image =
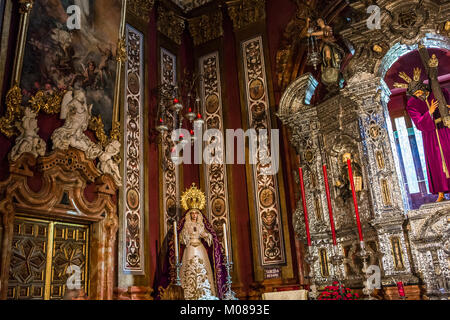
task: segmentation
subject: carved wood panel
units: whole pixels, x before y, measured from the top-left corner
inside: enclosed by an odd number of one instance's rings
[[[12,255],[10,264],[7,299],[16,300],[59,300],[63,299],[68,283],[75,285],[75,278],[69,279],[73,274],[76,267],[79,278],[79,286],[88,293],[88,280],[87,275],[88,269],[89,227],[87,226],[47,221],[36,219],[17,217],[14,222],[12,248]]]
[[[258,158],[257,164],[253,166],[253,175],[255,207],[258,224],[259,252],[262,266],[280,265],[286,262],[285,247],[284,243],[279,198],[277,176],[264,175],[262,171],[265,167]],[[258,145],[259,148],[267,148],[270,153],[270,144],[271,116],[270,116],[268,91],[262,37],[258,36],[242,43],[241,47],[244,66],[246,96],[249,128],[260,130],[268,130],[268,146]]]
[[[7,298],[10,299],[44,299],[45,295],[45,276],[47,261],[47,250],[49,230],[49,222],[38,222],[16,219],[13,229],[12,253],[11,257]]]
[[[172,113],[167,110],[165,117],[167,125],[169,130],[163,134],[162,141],[162,151],[161,158],[162,168],[163,200],[164,228],[163,237],[167,234],[168,229],[172,224],[177,215],[177,204],[179,201],[179,192],[177,183],[179,174],[179,167],[175,165],[171,158],[171,152],[174,144],[171,138],[171,133],[175,126],[176,121],[179,121],[173,117]],[[161,48],[160,56],[161,66],[161,85],[163,94],[170,97],[173,87],[175,87],[177,82],[177,71],[176,73],[177,60],[176,56],[164,48]]]
[[[53,239],[51,275],[50,300],[58,300],[63,299],[67,283],[74,284],[73,280],[69,279],[72,274],[68,269],[75,266],[79,268],[79,279],[81,287],[87,292],[88,285],[87,272],[88,270],[89,228],[86,226],[55,223],[53,233]]]
[[[125,246],[123,259],[124,261],[123,267],[124,271],[139,274],[144,273],[144,242],[143,238],[144,220],[144,160],[145,156],[144,145],[144,121],[143,94],[144,86],[143,82],[144,74],[144,63],[143,59],[144,49],[144,35],[129,25],[126,25],[126,38],[128,54],[128,59],[125,66],[126,80],[125,78],[126,95],[124,113],[124,161],[125,165],[124,170],[124,192],[123,192],[125,211],[123,218]]]
[[[228,248],[230,248],[230,256],[232,256],[232,252],[228,195],[227,176],[224,141],[221,141],[220,150],[215,150],[216,155],[221,154],[221,161],[210,165],[205,164],[204,168],[205,172],[205,180],[207,199],[207,207],[208,217],[216,232],[220,240],[224,243],[223,234],[223,224],[226,224],[228,231],[228,240]],[[215,52],[204,56],[199,59],[199,65],[200,71],[203,76],[203,80],[201,83],[202,107],[206,122],[206,130],[214,129],[222,132],[222,136],[225,136],[224,130],[220,74],[219,53]],[[204,142],[207,146],[211,141]]]

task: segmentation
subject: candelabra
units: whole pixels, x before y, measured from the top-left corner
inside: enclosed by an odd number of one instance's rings
[[[371,294],[373,290],[374,289],[369,287],[369,277],[367,274],[368,264],[368,260],[370,256],[368,252],[366,251],[365,246],[365,242],[361,240],[360,244],[361,250],[359,254],[363,261],[363,267],[362,271],[364,275],[365,280],[364,282],[364,286],[363,293],[368,297],[367,300],[375,300],[371,295]]]
[[[339,284],[339,289],[342,297],[343,296],[344,296],[343,288],[343,284],[342,283],[344,279],[344,275],[342,273],[341,267],[339,267],[343,264],[344,258],[344,256],[340,254],[340,253],[337,246],[333,246],[333,254],[331,257],[331,262],[333,266],[335,279]]]
[[[235,294],[232,290],[232,281],[231,272],[233,264],[233,262],[232,262],[227,259],[227,263],[225,264],[227,271],[227,280],[226,284],[227,288],[227,291],[224,296],[224,300],[238,300],[238,298],[236,298]]]
[[[157,122],[155,128],[161,135],[172,132],[174,130],[181,129],[183,126],[183,120],[186,119],[190,122],[186,126],[191,127],[190,132],[192,137],[193,131],[193,126],[202,125],[204,121],[201,112],[201,102],[199,92],[199,84],[203,77],[202,75],[195,74],[191,75],[186,73],[179,84],[167,84],[160,86],[155,90],[159,100],[157,115]],[[184,137],[180,136],[180,142],[182,142]],[[191,142],[193,142],[195,138],[191,137]]]
[[[305,256],[305,261],[307,262],[310,267],[310,271],[308,277],[310,281],[310,289],[309,296],[312,300],[316,300],[318,298],[319,294],[317,290],[315,274],[315,266],[314,268],[315,263],[318,259],[318,258],[314,253],[312,246],[309,246],[309,251],[306,257]]]

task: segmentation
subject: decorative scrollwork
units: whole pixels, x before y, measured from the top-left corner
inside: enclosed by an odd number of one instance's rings
[[[8,92],[6,96],[6,115],[0,119],[0,130],[6,137],[10,138],[16,134],[17,132],[15,125],[16,120],[21,117],[22,111],[21,106],[22,96],[20,88],[15,84]]]
[[[68,90],[61,90],[57,91],[53,94],[48,94],[41,90],[37,92],[35,96],[31,97],[29,103],[34,112],[38,112],[42,110],[45,114],[58,114],[61,110],[61,106],[62,100],[67,91]]]
[[[128,57],[127,53],[126,42],[125,38],[120,38],[118,41],[117,49],[116,58],[117,61],[123,63],[127,61]]]

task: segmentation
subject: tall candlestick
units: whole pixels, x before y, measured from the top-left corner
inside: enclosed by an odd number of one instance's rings
[[[229,254],[228,247],[228,243],[227,238],[228,240],[227,233],[227,229],[226,224],[223,224],[223,237],[225,249],[225,254],[228,262],[229,260]]]
[[[300,184],[301,188],[301,192],[303,208],[305,223],[305,224],[307,239],[308,246],[311,246],[311,238],[310,233],[308,216],[306,200],[304,182],[303,175],[303,171],[301,167],[299,169]]]
[[[323,171],[325,184],[327,199],[328,208],[329,216],[331,227],[333,241],[333,245],[336,246],[337,244],[335,228],[335,227],[332,208],[330,191],[327,173],[327,169],[326,165],[323,165]]]
[[[175,220],[173,226],[174,233],[174,237],[175,253],[176,264],[178,264],[179,260],[178,241],[177,227],[177,223]]]
[[[347,161],[349,177],[350,181],[353,199],[357,224],[360,242],[364,241],[362,231],[361,223],[360,219],[358,206],[355,188],[354,183],[353,174],[352,170],[351,159],[348,159]]]

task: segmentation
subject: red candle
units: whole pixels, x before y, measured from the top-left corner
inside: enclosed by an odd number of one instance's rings
[[[335,227],[333,216],[331,200],[329,185],[327,173],[327,169],[326,165],[323,165],[323,171],[325,184],[327,199],[328,208],[332,234],[333,241],[333,245],[336,246],[337,244],[336,236]]]
[[[307,238],[308,247],[309,246],[311,246],[311,238],[310,234],[308,217],[306,201],[305,190],[304,186],[303,173],[302,168],[299,168],[299,174],[300,180],[301,192],[303,207],[305,223]]]
[[[349,176],[352,191],[353,199],[355,210],[356,217],[358,230],[360,242],[364,241],[363,237],[361,224],[357,200],[355,189],[353,176],[351,162],[351,158],[347,160]]]

